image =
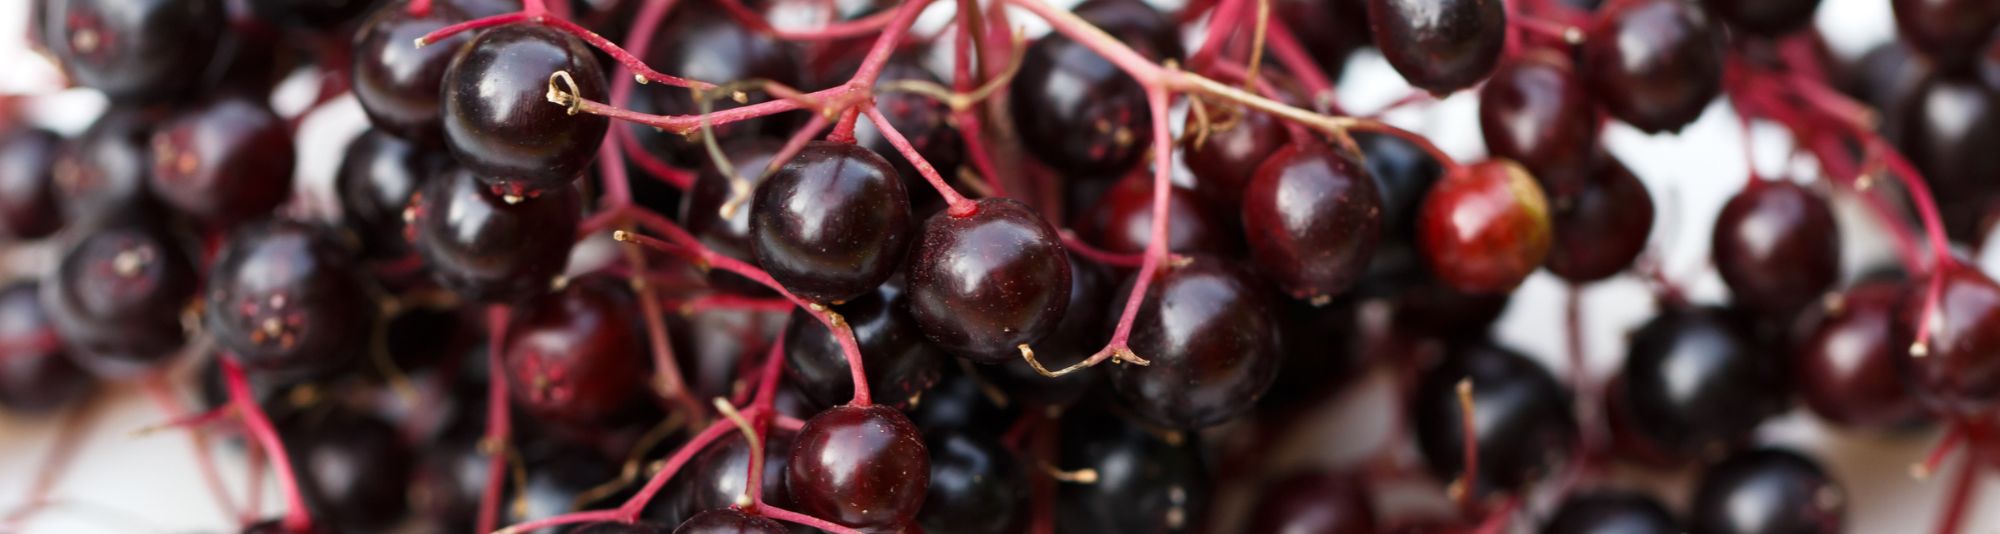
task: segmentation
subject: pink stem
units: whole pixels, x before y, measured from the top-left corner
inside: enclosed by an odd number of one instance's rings
[[[498,520],[499,508],[506,479],[507,456],[511,438],[509,383],[510,379],[503,357],[510,311],[505,305],[492,305],[487,308],[488,340],[489,391],[487,411],[487,428],[483,441],[489,451],[485,485],[480,503],[477,523],[479,532],[492,532]]]
[[[860,107],[876,126],[886,140],[900,152],[937,191],[946,200],[948,213],[954,217],[963,217],[971,215],[976,209],[976,205],[951,187],[936,170],[879,111],[873,104],[865,104]]]
[[[232,355],[224,353],[219,362],[225,385],[232,404],[236,406],[248,433],[272,460],[280,483],[280,488],[288,508],[282,522],[286,530],[294,532],[310,532],[313,528],[313,520],[304,500],[288,453],[273,426],[250,390],[243,370]]]
[[[695,454],[724,435],[737,430],[730,421],[718,420],[692,438],[671,456],[664,465],[639,492],[617,510],[623,518],[635,518],[679,469],[692,459]],[[759,416],[762,412],[752,409],[745,417]]]
[[[631,53],[597,34],[563,18],[557,17],[543,17],[536,21],[571,34],[583,40],[591,46],[604,52],[625,68],[650,82],[657,82],[672,86],[705,90],[713,88],[713,85],[702,81],[690,80],[656,71]]]
[[[851,144],[855,142],[854,129],[861,111],[857,108],[850,108],[840,114],[839,120],[835,123],[833,131],[827,136],[827,141],[831,142]]]
[[[709,125],[718,126],[771,115],[805,108],[797,99],[775,99],[739,107],[716,111],[703,115],[656,115],[632,111],[621,107],[581,98],[578,103],[578,111],[653,127],[676,134],[685,135],[700,129],[705,118]],[[808,93],[807,97],[823,100],[847,94],[844,86]]]
[[[761,515],[777,520],[789,522],[839,534],[861,534],[860,531],[796,512],[791,511],[764,503],[759,503],[758,508]]]
[[[698,262],[743,276],[772,289],[819,320],[835,337],[849,363],[854,380],[855,397],[849,404],[860,406],[872,405],[872,401],[859,348],[851,330],[842,322],[836,323],[830,310],[821,305],[807,302],[786,290],[765,272],[741,261],[715,252],[702,245],[683,229],[662,217],[638,210],[634,215],[642,227],[667,235],[666,241],[635,233],[624,234],[625,238],[641,245],[690,257]]]
[[[1003,0],[1007,4],[1022,8],[1047,21],[1053,30],[1062,34],[1092,50],[1137,80],[1150,91],[1160,89],[1163,85],[1163,69],[1107,33],[1068,11],[1057,7],[1043,0]],[[1156,114],[1156,119],[1164,120],[1165,112]]]
[[[1144,262],[1144,255],[1123,254],[1107,251],[1096,247],[1078,238],[1072,231],[1066,229],[1059,232],[1062,242],[1067,250],[1095,263],[1112,267],[1127,268],[1135,268],[1141,266]]]
[[[20,507],[0,518],[0,531],[12,531],[41,510],[51,501],[49,496],[58,481],[73,463],[81,441],[88,435],[89,423],[95,412],[94,399],[85,398],[70,408],[63,418],[46,457],[35,467],[36,473],[26,492],[24,502]]]
[[[1960,467],[1956,481],[1948,495],[1943,512],[1943,517],[1938,530],[1939,534],[1957,534],[1960,530],[1973,495],[1977,492],[1977,484],[1975,484],[1979,470],[1979,460],[1977,452],[1973,451],[1967,455],[1966,461]]]
[[[1295,76],[1312,97],[1315,107],[1323,105],[1330,114],[1346,114],[1343,108],[1336,100],[1333,81],[1310,56],[1285,24],[1272,24],[1267,27],[1267,44],[1274,59]]]
[[[411,0],[406,7],[406,11],[411,15],[417,17],[427,16],[431,8],[431,0]]]
[[[1201,71],[1214,62],[1224,43],[1228,41],[1234,30],[1238,30],[1238,21],[1248,10],[1249,2],[1260,0],[1221,0],[1212,14],[1202,40],[1202,46],[1190,58],[1188,64],[1194,71]]]
[[[528,13],[523,12],[513,12],[470,20],[452,24],[431,32],[417,39],[416,46],[420,47],[443,41],[459,33],[520,22],[529,19]]]
[[[201,427],[209,420],[225,417],[230,411],[222,407],[189,417],[187,407],[173,390],[164,374],[156,374],[148,377],[142,382],[145,392],[168,417],[186,423],[185,428],[203,481],[225,516],[240,517],[240,513],[226,488],[216,467],[206,434]]]
[[[789,312],[794,306],[791,302],[781,299],[755,298],[725,293],[709,293],[678,303],[678,309],[685,314],[690,314],[713,310],[730,310],[764,312]]]
[[[773,423],[780,429],[786,430],[790,432],[796,432],[804,426],[804,421],[793,417],[781,414],[774,414],[773,419]]]
[[[649,175],[677,189],[684,191],[690,187],[694,179],[693,173],[670,166],[645,150],[626,128],[614,128],[611,133],[618,143],[628,159]]]
[[[1142,262],[1112,337],[1105,347],[1079,365],[1092,366],[1114,357],[1144,364],[1144,358],[1133,353],[1129,347],[1129,337],[1138,312],[1159,267],[1168,254],[1166,246],[1169,234],[1169,201],[1171,159],[1171,136],[1168,124],[1168,93],[1163,87],[1153,87],[1148,90],[1148,99],[1153,123],[1155,154],[1151,233]]]

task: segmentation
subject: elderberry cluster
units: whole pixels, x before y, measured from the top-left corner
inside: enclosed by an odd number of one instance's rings
[[[1169,11],[1141,0],[1088,0],[1067,9],[1032,0],[30,0],[30,40],[74,87],[103,94],[109,109],[69,138],[8,112],[39,96],[0,99],[0,407],[29,415],[80,406],[107,388],[139,385],[172,417],[154,429],[189,432],[215,501],[243,533],[504,532],[625,534],[1257,532],[1832,533],[1846,531],[1849,494],[1816,459],[1757,441],[1759,427],[1798,404],[1837,428],[1891,435],[1943,428],[1923,476],[1960,449],[1969,458],[1938,522],[1955,532],[2000,432],[2000,284],[1964,259],[2000,221],[2000,86],[2000,0],[1891,0],[1901,38],[1849,64],[1832,56],[1811,23],[1819,0],[1198,0]],[[1749,178],[1716,217],[1708,254],[1729,298],[1697,303],[1659,266],[1653,193],[1600,139],[1611,120],[1655,136],[1678,133],[1720,98],[1744,120],[1782,126],[1817,176]],[[1490,335],[1515,290],[1543,269],[1574,289],[1623,275],[1647,280],[1657,304],[1608,378],[1587,372],[1580,300],[1569,301],[1565,377]],[[1420,135],[1345,110],[1333,90],[1350,56],[1370,46],[1415,89],[1401,106],[1476,91],[1486,157],[1459,163]],[[1361,465],[1299,471],[1272,454],[1309,419],[1374,381],[1392,385],[1396,432]],[[358,102],[369,127],[348,142],[329,189],[302,179],[303,120],[344,98]],[[1901,263],[1853,278],[1833,197],[1867,207]],[[1620,468],[1698,473],[1687,499],[1659,499]],[[279,113],[270,102],[287,77],[317,84],[304,111]],[[49,499],[37,492],[26,505],[0,504],[0,533],[29,524]],[[207,439],[251,467],[249,485],[220,480]],[[1390,487],[1415,480],[1445,506],[1403,506]],[[259,509],[255,493],[269,470],[284,498],[282,516]],[[190,373],[201,400],[190,409],[175,388]],[[53,460],[34,478],[41,493],[64,464]],[[1021,19],[1041,18],[1052,31],[1029,39]]]

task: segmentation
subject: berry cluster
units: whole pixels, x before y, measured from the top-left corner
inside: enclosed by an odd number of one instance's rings
[[[1812,458],[1754,444],[1753,432],[1796,400],[1834,425],[1880,433],[1941,424],[1945,437],[1917,469],[1926,475],[1959,449],[1969,457],[1941,521],[1953,533],[2000,431],[2000,285],[1956,255],[2000,221],[2000,160],[1979,154],[2000,132],[2000,65],[1990,53],[2000,1],[1893,0],[1902,39],[1850,66],[1833,62],[1810,23],[1818,0],[1517,0],[1195,0],[1170,13],[1138,0],[1088,0],[1068,11],[1037,0],[846,2],[803,0],[32,0],[31,39],[74,84],[101,92],[112,106],[77,138],[0,121],[0,250],[54,250],[0,291],[0,407],[35,414],[85,402],[102,382],[139,382],[190,436],[218,504],[250,534],[377,532],[415,523],[428,532],[714,533],[849,532],[1501,532],[1536,521],[1543,532],[1840,533],[1847,496]],[[1598,140],[1608,120],[1660,135],[1680,131],[1720,97],[1744,119],[1786,127],[1819,180],[1750,177],[1715,220],[1710,257],[1731,296],[1722,304],[1690,302],[1648,250],[1656,209],[1647,187]],[[1583,372],[1580,301],[1569,301],[1567,377],[1488,336],[1510,293],[1541,269],[1578,287],[1629,272],[1649,280],[1659,303],[1608,381]],[[1263,451],[1291,423],[1378,369],[1399,387],[1397,448],[1413,449],[1425,468],[1404,469],[1394,449],[1357,471],[1269,473]],[[1476,90],[1487,158],[1459,163],[1417,134],[1343,111],[1332,88],[1349,54],[1371,45],[1417,90],[1400,105]],[[351,94],[373,127],[348,144],[329,199],[296,184],[299,123],[268,105],[279,78],[304,70],[321,82],[313,107]],[[1858,198],[1896,240],[1900,269],[1844,283],[1831,192]],[[1678,514],[1611,475],[1619,463],[1701,472],[1697,491]],[[1440,482],[1451,505],[1436,514],[1388,513],[1378,489],[1409,478]],[[254,466],[248,502],[236,502],[210,465],[209,437],[236,443]],[[1244,525],[1210,511],[1218,493],[1251,489]],[[187,409],[168,377],[197,367],[204,407]],[[273,519],[256,502],[265,469],[275,471],[286,509]],[[1030,42],[1015,27],[1019,16],[1043,19],[1053,31]],[[5,531],[37,512],[41,496],[0,518]],[[938,32],[911,29],[926,10],[951,14]],[[45,491],[64,462],[52,461],[35,483]]]

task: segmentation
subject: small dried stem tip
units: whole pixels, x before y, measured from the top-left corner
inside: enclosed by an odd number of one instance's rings
[[[1045,462],[1040,464],[1041,470],[1052,478],[1059,481],[1078,484],[1095,484],[1099,478],[1098,472],[1094,469],[1086,468],[1065,471]]]
[[[581,111],[582,100],[579,96],[581,91],[569,72],[560,70],[552,73],[549,79],[546,97],[548,102],[566,107],[566,114],[575,115]],[[558,81],[562,82],[562,87],[558,87]]]
[[[1458,382],[1455,389],[1461,411],[1460,415],[1464,454],[1462,474],[1447,487],[1448,495],[1454,500],[1462,504],[1469,502],[1469,496],[1476,490],[1478,462],[1477,428],[1473,384],[1470,378],[1464,378]]]

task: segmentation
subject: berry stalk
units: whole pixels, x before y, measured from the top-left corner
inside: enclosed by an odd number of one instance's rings
[[[288,453],[269,419],[250,390],[243,370],[232,354],[224,353],[219,361],[225,387],[231,403],[241,417],[246,431],[264,453],[269,456],[275,466],[281,489],[287,508],[282,524],[289,532],[310,532],[313,528],[313,519],[301,492],[294,468]]]

